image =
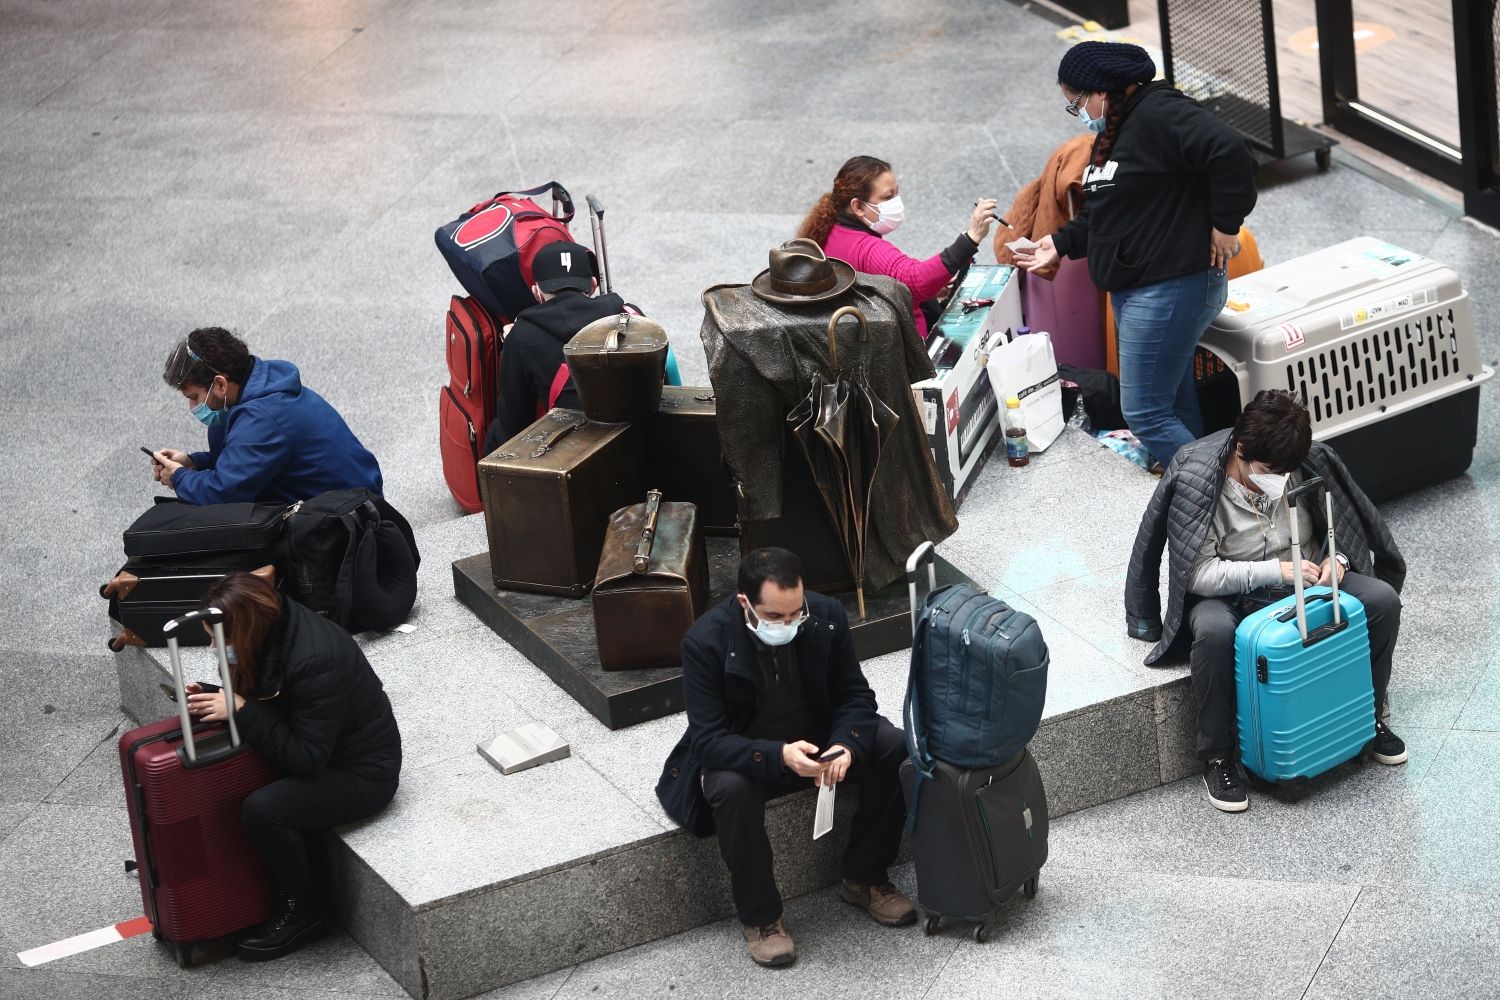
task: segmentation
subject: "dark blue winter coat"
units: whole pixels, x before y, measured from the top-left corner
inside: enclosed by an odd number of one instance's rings
[[[291,362],[256,358],[238,400],[228,408],[226,419],[208,430],[209,451],[191,453],[193,469],[178,468],[171,481],[179,500],[200,505],[243,501],[288,502],[307,499],[329,491],[365,487],[383,495],[381,472],[376,458],[359,442],[337,411],[316,392],[301,385],[298,369]]]

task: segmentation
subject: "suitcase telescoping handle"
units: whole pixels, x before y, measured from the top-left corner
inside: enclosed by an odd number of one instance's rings
[[[645,574],[649,568],[650,556],[656,531],[660,505],[663,495],[661,490],[649,490],[645,508],[644,527],[633,558],[632,571],[637,574]]]
[[[179,629],[192,623],[206,623],[212,627],[223,692],[229,706],[233,705],[233,684],[227,656],[223,626],[224,615],[221,609],[210,607],[191,612],[168,621],[161,629],[167,640],[180,723],[182,728],[184,749],[189,763],[197,764],[197,746],[188,707],[178,639]],[[232,709],[228,714],[227,721],[231,748],[238,748],[241,743]]]
[[[589,211],[592,236],[602,292],[608,295],[612,290],[612,286],[605,239],[604,222],[604,208],[598,198],[590,194],[586,198]]]
[[[906,574],[909,590],[910,608],[913,636],[915,637],[920,608],[920,603],[918,599],[917,580],[919,570],[925,564],[927,568],[928,583],[927,592],[929,593],[936,589],[935,561],[936,556],[934,543],[925,540],[910,556],[906,564]]]
[[[1298,504],[1304,494],[1326,490],[1322,477],[1312,477],[1287,492],[1285,497],[1288,508],[1292,553],[1295,606],[1294,612],[1304,649],[1343,630],[1347,624],[1342,618],[1337,589],[1336,546],[1333,523],[1331,495],[1324,494],[1328,525],[1328,558],[1330,565],[1331,594],[1319,595],[1313,599],[1327,599],[1333,602],[1333,621],[1309,633],[1306,615],[1306,599],[1301,571],[1302,557],[1299,518],[1297,514]],[[1284,611],[1278,618],[1283,621],[1288,620],[1288,614]]]

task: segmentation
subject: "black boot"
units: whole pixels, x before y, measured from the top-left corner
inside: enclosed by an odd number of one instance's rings
[[[283,909],[266,922],[256,927],[237,943],[240,958],[249,961],[263,961],[279,958],[321,938],[327,932],[326,918],[305,900],[286,898],[283,903]]]

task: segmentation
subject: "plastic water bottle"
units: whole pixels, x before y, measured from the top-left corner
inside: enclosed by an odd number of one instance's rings
[[[1008,464],[1013,467],[1023,467],[1029,463],[1029,446],[1019,398],[1015,396],[1009,396],[1006,400],[1005,425],[1005,444]]]

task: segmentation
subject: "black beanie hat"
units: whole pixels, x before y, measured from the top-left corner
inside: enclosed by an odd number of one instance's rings
[[[1134,44],[1116,42],[1084,41],[1073,46],[1064,55],[1059,65],[1058,74],[1059,82],[1075,91],[1117,93],[1133,83],[1147,83],[1155,78],[1157,68],[1144,48]]]

